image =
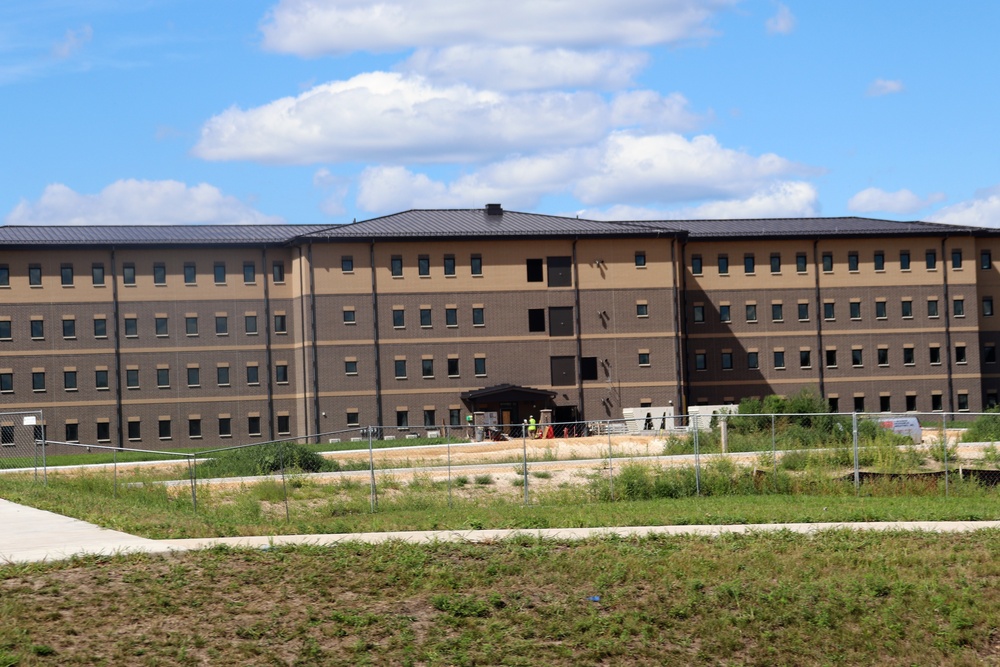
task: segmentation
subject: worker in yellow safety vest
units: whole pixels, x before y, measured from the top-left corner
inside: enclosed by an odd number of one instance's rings
[[[528,423],[528,433],[530,437],[535,438],[536,436],[536,421],[534,416],[530,416]]]

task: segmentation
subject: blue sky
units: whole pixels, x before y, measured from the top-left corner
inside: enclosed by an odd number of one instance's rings
[[[1000,226],[1000,153],[997,136],[996,25],[1000,25],[1000,2],[818,2],[735,0],[385,0],[379,4],[355,0],[10,0],[0,6],[0,219],[7,224],[183,224],[280,222],[330,225],[413,208],[477,208],[494,201],[513,209],[605,219],[860,216]]]

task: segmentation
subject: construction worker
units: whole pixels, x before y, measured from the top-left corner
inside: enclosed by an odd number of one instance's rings
[[[528,423],[528,433],[529,437],[534,438],[536,437],[536,431],[537,425],[536,420],[534,416],[530,416]]]

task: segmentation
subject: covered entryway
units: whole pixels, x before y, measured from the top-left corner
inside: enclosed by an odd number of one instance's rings
[[[548,391],[508,384],[504,384],[462,393],[461,398],[470,412],[495,413],[498,426],[509,436],[518,438],[521,434],[521,424],[532,416],[539,421],[541,410],[554,408],[553,401],[557,393]]]

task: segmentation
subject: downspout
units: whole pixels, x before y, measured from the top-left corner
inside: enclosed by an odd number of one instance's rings
[[[678,396],[680,404],[678,407],[682,416],[687,414],[687,407],[689,403],[689,388],[686,381],[686,361],[688,357],[688,339],[687,332],[681,329],[681,313],[686,311],[686,239],[681,245],[679,266],[677,262],[676,252],[677,236],[671,239],[671,260],[674,268],[673,287],[675,346],[675,361]]]
[[[315,277],[315,273],[312,250],[314,244],[310,241],[308,245],[309,285],[309,304],[311,320],[310,330],[312,339],[310,345],[312,349],[312,373],[313,395],[314,429],[314,433],[318,434],[322,432],[321,420],[318,351],[318,334]],[[303,345],[303,353],[305,356],[305,345]]]
[[[114,368],[116,403],[116,425],[118,448],[124,448],[123,417],[123,408],[122,385],[120,374],[121,370],[121,350],[119,316],[119,298],[116,265],[116,252],[113,245],[111,251],[111,275],[113,300],[112,305],[114,340]]]
[[[374,245],[376,240],[372,239],[370,244],[371,295],[373,318],[373,330],[376,398],[376,421],[378,426],[383,426],[382,382],[381,375],[380,344],[380,332],[378,298]]]
[[[951,357],[951,333],[950,329],[951,311],[948,276],[949,259],[947,255],[946,242],[949,236],[945,235],[941,238],[942,260],[943,300],[945,323],[945,340],[944,361],[947,371],[948,408],[948,412],[955,413],[953,371]]]
[[[580,421],[585,421],[584,395],[582,375],[582,326],[579,277],[579,272],[577,256],[577,248],[578,238],[574,238],[572,245],[572,258],[574,274],[574,290],[576,321],[576,371],[579,413],[577,419]]]
[[[273,378],[272,339],[271,328],[272,328],[270,299],[269,294],[269,283],[265,275],[264,284],[265,338],[266,390],[267,394],[268,436],[269,441],[274,440],[274,411]]]
[[[823,334],[822,330],[823,322],[823,314],[821,298],[820,275],[818,248],[818,239],[813,240],[813,250],[815,281],[815,311],[817,319],[817,364],[819,376],[819,391],[822,398],[826,399],[825,382],[825,350],[823,346]]]

